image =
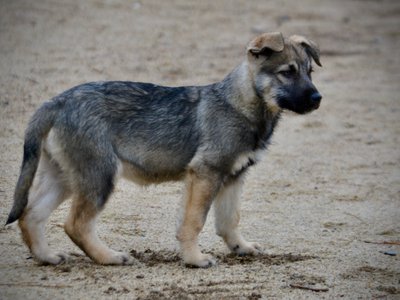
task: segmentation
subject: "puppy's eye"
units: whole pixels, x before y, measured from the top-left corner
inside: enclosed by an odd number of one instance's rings
[[[293,70],[281,70],[283,71],[279,71],[279,75],[280,74],[286,77],[290,77],[294,75],[295,73],[295,71]]]

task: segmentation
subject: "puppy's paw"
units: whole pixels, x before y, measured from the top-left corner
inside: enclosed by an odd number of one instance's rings
[[[189,267],[200,268],[208,268],[213,266],[216,265],[216,260],[211,255],[207,254],[200,253],[200,254],[193,257],[188,258],[184,259],[184,261],[185,265]]]
[[[132,265],[136,263],[136,259],[132,257],[129,254],[122,252],[113,251],[106,256],[102,257],[102,259],[96,262],[103,265]]]
[[[251,255],[255,255],[262,254],[263,252],[262,248],[258,243],[252,242],[241,242],[243,243],[238,243],[232,247],[231,248],[232,252],[233,252],[240,256]]]
[[[118,263],[116,264],[123,265],[131,265],[135,263],[135,259],[128,254],[123,252],[119,252],[117,256],[118,256]]]
[[[57,265],[61,264],[66,263],[70,260],[70,258],[67,254],[60,252],[59,253],[55,252],[51,252],[47,253],[40,253],[39,255],[35,255],[35,260],[36,260],[42,265]]]

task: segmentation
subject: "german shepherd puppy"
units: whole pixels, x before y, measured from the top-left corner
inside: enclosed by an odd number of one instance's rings
[[[105,205],[119,177],[126,177],[142,185],[184,179],[186,183],[186,192],[182,218],[176,236],[180,243],[182,257],[185,264],[200,267],[214,266],[216,260],[200,251],[197,241],[211,204],[215,204],[216,230],[231,250],[239,255],[256,254],[262,250],[258,244],[246,241],[238,231],[239,213],[239,195],[246,171],[259,160],[259,154],[266,148],[283,109],[305,114],[319,108],[321,96],[311,81],[312,60],[321,67],[317,44],[301,36],[284,37],[279,32],[261,34],[249,43],[244,61],[221,81],[205,86],[168,87],[136,82],[97,82],[83,84],[66,91],[43,104],[32,117],[25,134],[23,162],[14,197],[14,203],[6,224],[19,220],[23,238],[35,259],[43,264],[60,264],[68,258],[65,254],[53,252],[46,243],[44,227],[49,216],[66,198],[73,197],[71,210],[64,227],[67,234],[91,259],[100,264],[122,265],[132,263],[133,258],[126,254],[112,250],[99,240],[95,230],[96,217]]]

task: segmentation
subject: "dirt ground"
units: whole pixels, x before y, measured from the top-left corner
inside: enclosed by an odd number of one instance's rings
[[[143,188],[122,180],[99,221],[99,234],[114,249],[129,252],[140,261],[140,265],[121,267],[98,266],[92,263],[64,234],[62,226],[70,203],[64,203],[52,216],[48,226],[50,246],[72,254],[72,262],[59,266],[40,266],[35,263],[23,243],[16,225],[0,228],[0,299],[101,299],[105,298],[138,299],[256,299],[260,298],[325,299],[400,299],[400,102],[399,95],[400,71],[400,1],[390,1],[244,1],[213,0],[191,1],[120,1],[114,0],[64,1],[0,0],[0,223],[4,224],[9,210],[22,156],[23,133],[30,116],[42,102],[70,87],[87,81],[110,80],[142,81],[174,86],[207,84],[221,79],[242,60],[247,42],[258,33],[270,31],[304,35],[320,43],[322,68],[316,68],[314,80],[324,97],[320,109],[307,116],[284,115],[263,161],[249,172],[243,195],[241,228],[246,237],[263,245],[266,253],[258,257],[232,257],[215,232],[211,214],[201,236],[201,248],[218,258],[218,266],[208,269],[192,269],[184,267],[179,260],[175,235],[177,208],[181,199],[182,185],[176,182]]]

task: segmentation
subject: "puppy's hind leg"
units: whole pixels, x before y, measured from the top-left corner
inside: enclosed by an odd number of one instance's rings
[[[56,209],[69,195],[69,189],[62,180],[62,173],[59,167],[50,160],[46,153],[42,153],[36,176],[29,194],[28,204],[23,214],[19,220],[19,226],[21,230],[23,239],[30,249],[35,259],[43,264],[58,264],[67,260],[67,255],[63,253],[52,252],[49,247],[45,237],[45,228],[46,222],[52,211]]]
[[[97,263],[105,265],[125,265],[133,263],[133,259],[128,254],[112,250],[99,239],[95,229],[96,219],[99,209],[91,200],[82,195],[74,197],[70,213],[64,228],[66,232],[74,243],[80,247],[89,257]]]
[[[73,201],[70,213],[65,224],[64,229],[73,242],[77,245],[93,260],[97,263],[105,265],[123,265],[132,264],[134,261],[129,254],[115,251],[111,249],[100,240],[96,233],[95,227],[97,215],[103,208],[113,189],[113,182],[116,171],[112,163],[107,166],[107,160],[101,160],[102,164],[97,170],[91,169],[82,170],[87,174],[77,174],[76,182],[78,183],[76,187],[78,191],[73,197]],[[97,162],[93,164],[89,163],[87,168],[101,164]]]
[[[239,198],[243,183],[242,178],[241,177],[221,188],[214,202],[215,214],[215,222],[217,234],[222,237],[231,251],[239,255],[245,255],[249,254],[253,255],[261,253],[261,247],[259,244],[252,242],[247,242],[242,236],[238,229],[239,219],[240,221]]]

